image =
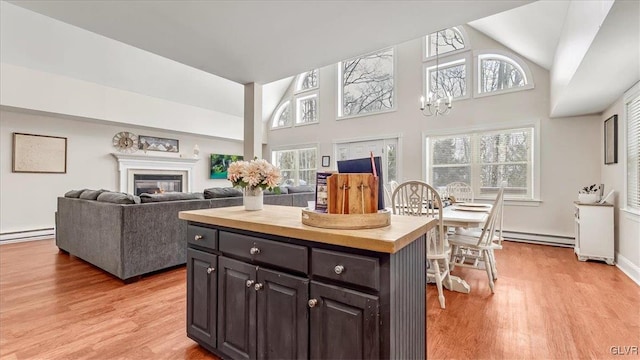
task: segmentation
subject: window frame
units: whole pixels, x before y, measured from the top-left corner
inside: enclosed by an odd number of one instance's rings
[[[293,171],[295,175],[294,186],[299,186],[300,175],[300,171],[316,170],[316,175],[318,171],[318,166],[319,144],[315,143],[316,144],[304,144],[284,146],[271,149],[271,163],[276,166],[280,168],[280,165],[276,163],[276,152],[295,151],[294,160],[295,168],[287,170]],[[299,166],[300,161],[299,158],[299,154],[301,150],[309,150],[311,149],[315,150],[316,154],[316,161],[315,168],[310,168],[300,169]],[[314,184],[306,184],[309,185],[315,185],[315,178],[314,180]]]
[[[531,193],[526,197],[514,196],[505,194],[505,200],[514,205],[533,206],[537,206],[541,203],[540,192],[540,119],[529,121],[520,121],[505,123],[497,123],[471,127],[442,130],[428,131],[422,133],[423,145],[423,176],[425,176],[426,182],[429,183],[432,175],[430,162],[431,145],[428,138],[437,137],[443,137],[459,135],[471,135],[495,133],[526,128],[532,128],[532,135],[530,158],[531,175],[529,178],[531,185],[527,191]],[[479,141],[471,140],[471,183],[476,199],[481,200],[491,200],[495,197],[491,195],[486,195],[482,196],[479,191],[480,175],[480,164],[474,151],[480,151],[475,147],[479,147]]]
[[[295,118],[292,116],[296,115],[292,113],[293,108],[290,108],[291,124],[289,125],[278,126],[274,124],[278,118],[279,121],[279,118],[282,113],[284,109],[287,105],[291,107],[293,106],[291,99],[292,98],[287,98],[279,104],[276,108],[276,110],[273,115],[271,119],[271,125],[270,127],[272,130],[288,128],[291,128],[295,122]]]
[[[315,90],[318,90],[320,86],[320,73],[319,68],[318,68],[307,71],[306,71],[300,74],[295,78],[294,87],[294,94],[302,93]],[[317,83],[315,87],[311,87],[306,89],[302,89],[300,88],[302,80],[304,79],[309,72],[314,72],[312,71],[317,71],[317,77],[316,75],[317,81]]]
[[[469,66],[471,63],[471,57],[469,52],[455,56],[447,57],[443,63],[441,56],[438,66],[438,70],[448,67],[456,66],[459,63],[463,63],[465,67],[465,95],[460,97],[453,97],[452,100],[457,100],[457,101],[469,99],[472,97],[472,85],[473,80],[469,80],[473,78],[473,66]],[[433,60],[423,64],[423,95],[426,99],[429,92],[430,73],[436,68],[435,57]]]
[[[454,26],[446,29],[453,29],[461,34],[464,44],[463,48],[444,53],[439,53],[439,58],[451,56],[470,51],[472,48],[470,45],[469,38],[464,27],[465,26]],[[435,54],[429,54],[429,44],[431,36],[437,32],[432,32],[422,38],[422,62],[435,61],[436,57]]]
[[[497,49],[485,49],[472,52],[475,63],[475,75],[473,78],[473,95],[477,98],[504,94],[534,89],[535,85],[532,74],[529,67],[521,58],[514,54],[509,52]],[[515,87],[488,92],[481,92],[482,80],[482,60],[487,59],[487,58],[505,61],[520,70],[523,75],[525,80],[525,84],[519,87]]]
[[[306,91],[295,96],[294,97],[295,111],[293,119],[293,126],[302,126],[311,125],[319,123],[320,116],[319,91]],[[299,122],[300,114],[300,107],[299,103],[305,100],[312,98],[316,98],[316,117],[315,121],[307,122]]]
[[[336,120],[342,120],[383,114],[397,111],[397,69],[396,48],[395,46],[391,46],[347,59],[338,62],[337,67],[337,83],[338,91],[337,89],[336,114]],[[382,110],[360,114],[350,115],[341,115],[344,107],[343,104],[343,95],[344,91],[343,82],[343,75],[342,70],[344,62],[368,56],[374,54],[389,51],[387,50],[392,50],[392,70],[393,92],[391,99],[392,103],[392,107],[389,109]]]
[[[623,139],[624,145],[624,149],[623,154],[624,158],[623,162],[624,166],[623,174],[624,180],[624,188],[623,205],[622,210],[630,214],[635,215],[635,219],[636,221],[640,220],[640,207],[636,208],[629,204],[628,200],[629,192],[629,184],[628,179],[630,170],[628,165],[629,161],[629,154],[630,150],[629,145],[629,130],[630,120],[627,111],[627,104],[640,95],[640,82],[636,82],[630,89],[626,91],[623,97],[623,106],[624,122],[623,120],[624,135]],[[637,174],[638,178],[640,182],[640,174]]]

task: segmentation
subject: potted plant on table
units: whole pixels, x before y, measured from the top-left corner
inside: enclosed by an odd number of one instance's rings
[[[239,161],[233,162],[229,165],[227,179],[232,183],[234,187],[239,187],[243,189],[243,195],[244,205],[246,210],[261,210],[263,207],[263,191],[267,189],[279,194],[281,189],[277,186],[281,180],[281,177],[279,169],[265,160],[255,158],[254,160],[248,161]]]
[[[578,194],[578,199],[580,203],[594,203],[600,201],[600,186],[595,184],[591,184],[593,185],[586,186],[581,189]]]

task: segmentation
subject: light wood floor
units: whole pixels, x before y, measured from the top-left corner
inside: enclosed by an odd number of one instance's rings
[[[468,281],[472,289],[470,294],[462,294],[445,291],[446,309],[440,310],[436,287],[429,285],[427,291],[427,359],[603,359],[607,358],[640,359],[637,350],[640,345],[640,288],[617,268],[598,262],[578,262],[572,249],[507,242],[503,250],[496,252],[499,277],[495,285],[495,294],[491,294],[485,271],[457,268],[452,273],[461,276]],[[625,346],[636,346],[634,355],[612,356],[610,348],[618,345],[623,352]]]
[[[510,243],[497,256],[500,277],[496,284],[496,293],[491,296],[484,272],[465,269],[454,271],[467,279],[472,287],[470,295],[446,292],[447,310],[439,310],[435,286],[427,286],[427,358],[432,359],[571,359],[598,359],[610,357],[610,346],[640,346],[640,288],[617,269],[600,263],[579,263],[569,249]],[[0,359],[208,359],[213,357],[185,336],[185,267],[179,268],[144,277],[140,281],[128,285],[77,258],[59,253],[52,239],[0,246]],[[622,359],[635,359],[639,356],[617,356]]]

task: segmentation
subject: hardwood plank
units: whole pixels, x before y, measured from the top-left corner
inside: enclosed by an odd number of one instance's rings
[[[463,276],[472,286],[470,295],[446,291],[447,307],[444,311],[439,308],[435,286],[427,285],[427,358],[432,359],[555,359],[615,358],[609,351],[612,346],[640,346],[640,288],[616,268],[597,262],[578,262],[571,249],[505,242],[505,249],[497,252],[499,278],[496,283],[496,293],[491,295],[485,272],[457,268],[454,273]],[[182,267],[144,277],[136,283],[125,285],[118,279],[81,260],[58,251],[52,240],[0,245],[0,359],[216,359],[211,354],[186,337],[186,269]],[[629,360],[639,356],[624,356]]]
[[[464,294],[446,291],[445,295],[447,306],[445,310],[440,309],[436,286],[427,285],[427,359],[596,359],[617,358],[609,351],[612,346],[640,346],[640,288],[617,268],[598,262],[578,262],[572,249],[509,242],[505,242],[503,250],[496,252],[499,277],[492,296],[485,271],[456,268],[453,273],[462,277],[471,285],[471,294]],[[625,358],[640,358],[637,354]]]

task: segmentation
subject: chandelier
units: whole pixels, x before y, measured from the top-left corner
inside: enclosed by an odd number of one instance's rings
[[[439,36],[441,31],[437,31],[436,34],[435,50],[436,48],[435,87],[435,91],[433,94],[428,88],[426,103],[424,96],[421,96],[420,101],[421,105],[420,109],[424,116],[432,116],[445,115],[449,113],[452,107],[452,96],[443,89],[439,89],[438,81],[440,77],[439,70]]]

